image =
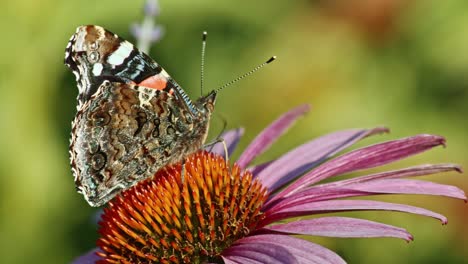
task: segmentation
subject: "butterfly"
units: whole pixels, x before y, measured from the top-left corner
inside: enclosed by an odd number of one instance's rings
[[[180,85],[176,83],[162,67],[147,55],[136,48],[132,44],[100,26],[89,25],[79,27],[69,41],[65,51],[65,63],[75,75],[78,87],[77,112],[72,125],[72,130],[69,150],[72,170],[77,191],[82,194],[87,202],[93,207],[102,206],[123,190],[127,189],[144,179],[151,177],[158,170],[168,164],[179,162],[186,156],[202,148],[207,136],[210,118],[216,101],[217,89],[192,102]]]

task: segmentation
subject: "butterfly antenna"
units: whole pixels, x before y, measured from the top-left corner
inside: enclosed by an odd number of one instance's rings
[[[276,60],[276,56],[273,56],[270,58],[265,62],[257,66],[251,70],[247,72],[233,80],[229,82],[214,90],[215,93],[217,93],[227,87],[241,80],[259,70],[268,64]]]
[[[205,57],[206,43],[207,33],[205,30],[202,34],[202,42],[201,59],[201,94],[203,97],[204,79],[204,71]]]

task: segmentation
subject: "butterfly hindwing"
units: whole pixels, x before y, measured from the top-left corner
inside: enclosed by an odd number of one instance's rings
[[[169,162],[179,161],[185,153],[189,151],[184,144],[180,144],[183,136],[190,140],[194,126],[193,121],[171,94],[164,91],[129,84],[104,81],[95,94],[88,100],[77,114],[73,127],[73,135],[70,150],[72,157],[72,166],[76,174],[75,182],[80,191],[87,194],[88,202],[96,204],[105,202],[109,193],[130,187],[140,180],[149,177],[155,172],[153,168],[158,168]]]

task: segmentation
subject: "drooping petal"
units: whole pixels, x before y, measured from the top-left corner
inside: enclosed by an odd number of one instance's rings
[[[273,162],[256,175],[266,187],[272,192],[287,183],[311,169],[342,150],[352,145],[358,141],[368,136],[384,132],[388,132],[388,129],[379,127],[372,129],[353,129],[336,132],[317,138],[294,149]]]
[[[436,186],[429,182],[430,188],[423,192],[420,188],[426,188],[424,184],[419,185],[420,192],[415,193],[411,182],[406,192],[402,192],[403,182],[397,182],[392,185],[387,185],[386,183],[376,184],[373,183],[369,185],[365,184],[371,182],[378,182],[385,179],[391,179],[403,177],[419,176],[442,172],[453,171],[461,172],[460,166],[451,164],[440,164],[436,165],[424,165],[369,175],[333,182],[312,186],[282,199],[279,199],[272,203],[267,203],[264,207],[264,211],[277,211],[283,208],[315,202],[333,199],[370,195],[400,193],[401,194],[422,194],[447,196],[460,199],[466,199],[465,195],[463,191],[453,186],[440,185]]]
[[[239,244],[232,246],[223,252],[224,258],[242,263],[250,263],[254,264],[269,263],[275,263],[279,264],[290,263],[299,263],[295,256],[289,250],[285,245],[277,245],[270,243],[255,242],[257,243],[245,243]]]
[[[288,236],[276,234],[262,234],[260,235],[255,235],[244,238],[236,242],[236,244],[232,247],[236,247],[237,245],[248,244],[255,245],[258,243],[281,246],[284,247],[298,259],[299,263],[322,264],[343,264],[346,262],[334,252],[328,249],[321,246],[305,240]]]
[[[281,209],[287,207],[298,205],[338,199],[342,198],[355,197],[374,195],[375,193],[344,188],[309,188],[289,196],[264,205],[263,206],[263,211],[266,212],[268,211],[273,212]]]
[[[440,220],[443,224],[447,224],[447,218],[442,215],[423,208],[413,206],[376,201],[362,200],[331,200],[325,201],[313,202],[291,206],[286,205],[280,209],[265,211],[266,217],[264,221],[258,224],[262,226],[281,220],[293,217],[303,216],[307,215],[329,213],[336,212],[351,211],[376,210],[393,211],[411,213],[434,218]]]
[[[223,256],[222,257],[224,264],[243,264],[237,261],[231,260]]]
[[[379,173],[338,181],[323,184],[314,186],[317,188],[321,188],[340,187],[352,184],[372,181],[375,180],[396,178],[413,177],[434,174],[444,172],[455,171],[461,173],[462,171],[461,167],[456,164],[427,164],[396,170]]]
[[[280,136],[301,116],[308,112],[310,108],[309,105],[302,105],[295,108],[284,114],[262,131],[249,145],[241,155],[236,163],[242,168],[246,168],[249,163],[256,157],[262,153]]]
[[[467,200],[466,196],[463,190],[451,185],[447,185],[431,182],[418,180],[400,179],[385,179],[381,180],[373,181],[348,185],[345,187],[353,190],[360,191],[377,193],[394,194],[415,194],[434,195],[443,196],[460,199]]]
[[[99,260],[102,260],[102,258],[95,253],[99,250],[95,248],[87,253],[75,259],[72,263],[73,264],[90,264],[94,263]]]
[[[230,157],[232,153],[233,153],[239,142],[244,133],[244,129],[242,128],[237,128],[239,129],[235,129],[224,132],[219,138],[223,139],[228,151],[228,157]],[[213,146],[209,146],[205,148],[206,150],[224,157],[226,153],[225,152],[224,146],[222,142],[218,142]]]
[[[274,160],[270,160],[272,161],[265,162],[261,164],[255,165],[252,166],[247,168],[253,175],[256,178],[259,173],[266,168],[272,163],[276,161]]]
[[[391,237],[400,238],[409,241],[413,240],[412,236],[405,229],[372,221],[354,218],[344,217],[322,217],[320,218],[294,221],[289,223],[269,226],[263,228],[267,230],[286,233],[318,236],[355,238],[360,237],[366,238],[375,237]]]
[[[291,196],[285,197],[281,199],[270,201],[263,206],[263,211],[268,211],[272,212],[280,210],[287,207],[311,203],[315,202],[331,200],[343,198],[356,197],[375,195],[376,193],[348,188],[317,188],[311,187],[296,193],[292,194]]]
[[[316,182],[335,176],[355,171],[380,166],[422,152],[445,143],[445,138],[438,136],[425,134],[382,143],[370,146],[353,151],[331,160],[325,163],[303,176],[298,180],[290,185],[273,197],[270,201],[287,196],[299,191]]]

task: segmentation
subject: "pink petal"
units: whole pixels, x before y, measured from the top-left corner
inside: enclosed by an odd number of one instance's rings
[[[242,263],[237,261],[231,260],[223,256],[222,257],[224,264],[242,264]],[[233,257],[232,255],[231,257]]]
[[[288,182],[308,171],[330,157],[342,150],[352,145],[358,141],[368,136],[383,132],[388,132],[387,128],[375,128],[370,130],[360,129],[353,129],[336,132],[317,138],[294,149],[273,162],[259,173],[257,176],[261,181],[270,191],[274,191]]]
[[[314,183],[331,177],[355,171],[380,166],[425,151],[434,147],[446,143],[443,137],[431,135],[418,135],[412,137],[386,142],[370,146],[350,152],[325,163],[308,173],[273,197],[272,200],[281,198],[292,194],[301,190]]]
[[[222,253],[223,257],[229,260],[238,262],[243,263],[275,263],[279,264],[288,263],[299,263],[294,255],[283,245],[279,245],[268,243],[257,242],[255,243],[245,243],[233,245]]]
[[[384,172],[370,175],[352,178],[350,179],[333,182],[328,183],[314,186],[318,188],[340,187],[345,186],[351,184],[365,182],[382,179],[399,178],[420,176],[434,174],[444,172],[453,171],[462,172],[461,167],[455,164],[429,164],[425,165],[422,165],[391,171]]]
[[[375,237],[391,237],[400,238],[409,241],[413,240],[412,236],[404,229],[389,225],[367,220],[344,217],[322,217],[317,219],[300,220],[284,224],[275,225],[262,228],[267,230],[292,234],[296,234],[331,237],[344,237],[351,238],[362,237],[366,238]]]
[[[390,203],[377,201],[359,200],[330,200],[328,201],[322,201],[303,204],[299,204],[292,206],[285,205],[282,209],[271,210],[265,212],[267,218],[259,224],[262,226],[281,220],[293,217],[318,214],[347,211],[379,210],[405,212],[434,218],[440,220],[443,224],[447,224],[447,219],[443,215],[421,208],[407,205]]]
[[[347,185],[346,188],[353,190],[360,191],[377,193],[394,194],[413,194],[436,195],[466,200],[466,196],[463,190],[451,185],[447,185],[431,182],[418,180],[400,179],[384,179],[375,181],[359,183],[355,184]]]
[[[228,157],[232,156],[231,155],[234,151],[238,144],[240,139],[243,135],[244,134],[244,130],[243,128],[239,128],[237,129],[230,130],[228,131],[223,133],[219,138],[224,139],[224,144],[225,142],[228,152]],[[206,150],[224,157],[226,153],[225,152],[224,146],[222,142],[218,142],[220,143],[216,143],[213,147],[209,146],[205,148]]]
[[[264,234],[260,235],[256,235],[243,238],[237,241],[233,248],[239,244],[249,244],[256,245],[257,243],[273,245],[278,245],[287,248],[299,261],[299,263],[334,264],[342,264],[346,262],[334,252],[328,249],[321,246],[302,239],[292,237],[283,235],[273,234]]]
[[[371,192],[366,191],[356,190],[349,188],[344,187],[340,188],[317,188],[311,187],[287,197],[280,199],[268,202],[263,206],[262,211],[266,212],[267,211],[274,212],[288,207],[322,201],[324,201],[342,198],[355,197],[372,195],[376,194]]]
[[[303,115],[309,111],[310,107],[307,105],[304,105],[297,107],[284,114],[262,131],[249,145],[241,155],[236,163],[242,168],[246,168],[249,163],[256,157],[262,153],[280,136],[297,120],[297,118]]]
[[[270,160],[272,161],[265,162],[261,164],[255,165],[252,166],[247,168],[252,174],[255,177],[263,170],[269,166],[271,164],[275,162],[275,160]]]

